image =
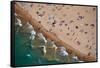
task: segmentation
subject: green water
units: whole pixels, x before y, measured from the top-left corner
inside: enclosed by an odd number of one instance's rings
[[[41,49],[38,48],[32,49],[30,45],[31,45],[30,42],[30,40],[24,37],[19,33],[16,33],[15,36],[15,65],[17,66],[21,66],[34,65],[48,64],[55,64],[60,63],[62,62],[54,61],[49,61],[45,58],[43,56],[41,52]]]

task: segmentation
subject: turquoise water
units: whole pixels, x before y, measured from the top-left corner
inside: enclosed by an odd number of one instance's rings
[[[48,64],[55,64],[60,63],[62,62],[54,61],[49,61],[44,57],[43,56],[42,52],[41,54],[41,49],[37,48],[34,48],[34,50],[31,46],[31,43],[29,39],[28,38],[23,36],[19,33],[16,33],[15,36],[15,65],[17,66],[21,66],[34,65]]]

